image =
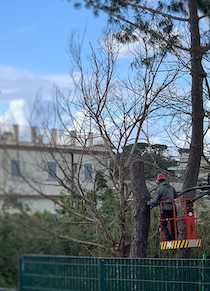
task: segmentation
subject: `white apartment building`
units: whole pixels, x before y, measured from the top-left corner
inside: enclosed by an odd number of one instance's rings
[[[21,127],[17,125],[8,125],[0,124],[0,161],[1,165],[0,178],[0,207],[3,207],[5,199],[13,195],[21,202],[28,205],[31,211],[42,211],[47,210],[51,212],[55,212],[55,201],[62,195],[69,195],[73,187],[73,180],[77,182],[81,187],[80,189],[92,190],[94,186],[94,181],[95,174],[99,171],[106,175],[109,162],[109,154],[103,144],[94,144],[94,136],[89,132],[87,136],[80,139],[75,131],[64,132],[55,129],[47,130],[39,129],[35,127]]]

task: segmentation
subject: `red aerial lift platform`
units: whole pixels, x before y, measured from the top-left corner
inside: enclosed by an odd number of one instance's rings
[[[160,237],[160,246],[161,250],[176,249],[197,247],[201,247],[201,239],[197,237],[196,226],[197,218],[195,214],[194,206],[194,202],[206,195],[210,195],[210,184],[207,185],[197,186],[185,190],[179,193],[177,198],[172,202],[173,208],[173,218],[165,219],[161,218],[162,207],[163,203],[169,203],[169,201],[162,201],[159,205],[159,215]],[[169,241],[165,238],[162,227],[163,222],[165,223],[167,220],[167,226],[170,233],[174,232],[174,239]],[[187,193],[195,190],[199,190],[202,192],[198,195],[191,199],[189,198],[181,199],[180,197]],[[183,237],[179,237],[179,229],[186,229],[184,236],[182,232]]]

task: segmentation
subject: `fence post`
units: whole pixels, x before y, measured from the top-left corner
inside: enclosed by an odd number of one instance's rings
[[[104,261],[103,259],[99,259],[99,283],[100,291],[106,291],[106,287],[105,276],[105,266]]]
[[[201,275],[202,285],[201,291],[205,291],[206,290],[205,287],[206,280],[205,271],[206,264],[205,263],[206,259],[206,255],[204,252],[202,260],[202,271]]]
[[[19,276],[18,285],[18,291],[22,291],[23,280],[22,277],[23,279],[24,265],[24,260],[22,255],[19,260],[19,271],[18,278]]]

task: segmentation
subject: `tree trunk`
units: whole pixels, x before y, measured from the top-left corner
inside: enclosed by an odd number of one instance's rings
[[[183,190],[184,190],[193,186],[196,186],[199,173],[201,159],[203,152],[203,121],[204,117],[203,100],[203,81],[205,74],[202,65],[202,54],[200,42],[199,23],[197,8],[197,4],[195,0],[189,0],[188,3],[190,16],[189,18],[191,37],[191,64],[192,86],[191,92],[192,104],[192,134],[188,162],[186,171],[185,178],[183,185]],[[178,258],[189,257],[190,255],[189,250],[179,249],[177,255]],[[184,223],[179,231],[181,239],[185,237],[186,228]],[[192,199],[196,192],[192,192],[186,195]]]
[[[189,0],[190,23],[191,39],[191,64],[192,86],[191,92],[192,104],[192,135],[190,147],[189,157],[186,174],[185,180],[183,185],[183,189],[185,189],[196,185],[199,172],[201,158],[203,151],[203,121],[204,117],[203,100],[203,81],[205,74],[202,65],[202,54],[200,42],[199,21],[197,11],[197,5],[195,0]]]
[[[144,168],[144,161],[135,161],[131,166],[131,182],[133,198],[133,205],[134,217],[133,232],[130,251],[130,257],[142,257],[140,258],[146,257],[148,237],[149,232],[150,220],[150,210],[146,203],[149,199],[149,193],[147,189],[145,181]]]
[[[119,228],[120,240],[118,244],[118,246],[115,251],[115,256],[122,257],[126,257],[127,255],[128,248],[129,244],[127,240],[126,239],[127,234],[126,223],[127,199],[126,201],[125,192],[125,184],[124,186],[125,178],[125,171],[124,164],[123,161],[119,167]]]

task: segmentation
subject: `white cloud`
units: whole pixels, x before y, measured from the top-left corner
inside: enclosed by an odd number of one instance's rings
[[[21,125],[26,123],[25,111],[28,107],[29,101],[30,103],[38,96],[45,100],[52,100],[55,86],[58,86],[62,91],[66,91],[70,90],[71,84],[71,80],[69,74],[43,74],[13,67],[11,66],[0,66],[0,73],[1,77],[0,82],[0,101],[1,105],[4,104],[1,108],[0,122],[15,123],[21,124]],[[4,106],[5,110],[2,109]]]
[[[0,73],[1,77],[0,84],[0,90],[1,94],[0,97],[0,101],[6,101],[23,99],[24,100],[30,99],[35,97],[36,95],[41,93],[44,96],[50,98],[52,97],[53,88],[55,85],[63,87],[66,87],[70,85],[70,77],[66,74],[49,74],[47,75],[39,73],[32,72],[27,70],[23,70],[10,66],[0,66]]]
[[[24,111],[25,109],[25,101],[20,99],[21,100],[14,100],[9,103],[9,107],[7,111],[1,116],[0,117],[0,123],[7,124],[12,124],[27,125],[27,121],[26,116]]]
[[[55,85],[56,86],[62,86],[64,88],[68,88],[70,87],[72,83],[71,84],[71,79],[69,75],[67,74],[54,74],[52,75],[45,75],[44,74],[43,79]]]

